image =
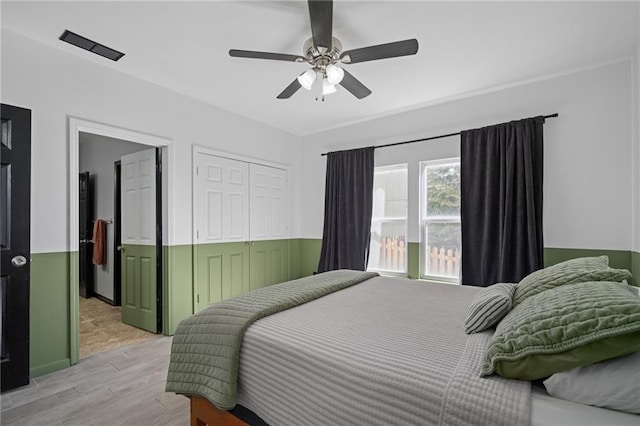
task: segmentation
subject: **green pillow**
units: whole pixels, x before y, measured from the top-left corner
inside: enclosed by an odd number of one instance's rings
[[[609,268],[608,263],[609,260],[607,256],[600,256],[598,257],[587,257],[572,259],[534,272],[525,277],[519,282],[514,295],[513,302],[513,307],[523,302],[527,298],[542,292],[562,285],[582,282],[597,281],[601,281],[620,282],[631,277],[631,273],[625,269],[617,269]]]
[[[485,376],[494,373],[511,379],[533,380],[547,377],[555,373],[635,352],[640,350],[640,298],[630,286],[615,282],[590,282],[560,286],[528,298],[509,312],[498,325],[486,349],[481,375]]]

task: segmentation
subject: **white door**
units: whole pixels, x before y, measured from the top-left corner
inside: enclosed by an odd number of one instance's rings
[[[195,242],[200,243],[237,242],[249,240],[249,170],[247,163],[202,153],[198,153],[196,157],[196,172],[195,215],[196,229]]]
[[[286,170],[255,164],[250,164],[250,204],[251,208],[250,219],[250,241],[286,239],[289,233],[288,214],[288,174]]]
[[[121,157],[121,243],[122,271],[122,322],[157,333],[157,255],[156,248],[157,240],[156,225],[157,221],[156,208],[156,149],[152,148]]]

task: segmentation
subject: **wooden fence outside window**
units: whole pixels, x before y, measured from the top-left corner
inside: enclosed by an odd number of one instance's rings
[[[429,275],[435,275],[455,277],[459,276],[461,256],[460,255],[460,250],[456,250],[426,246],[425,273]],[[378,268],[384,270],[396,271],[397,270],[404,270],[405,266],[406,253],[407,247],[404,236],[394,236],[380,238],[380,254]]]

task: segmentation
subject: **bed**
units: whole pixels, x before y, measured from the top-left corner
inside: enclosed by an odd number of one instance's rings
[[[254,317],[246,324],[237,326],[241,329],[237,351],[221,353],[220,348],[230,346],[228,326],[237,317],[228,312],[244,311],[255,304],[262,306],[266,292],[275,295],[314,285],[324,277],[315,276],[259,290],[257,304],[250,295],[242,295],[232,310],[228,306],[216,307],[229,321],[211,314],[209,308],[181,323],[174,338],[166,390],[191,397],[191,425],[224,424],[230,425],[255,424],[283,425],[348,424],[535,425],[584,423],[580,413],[595,410],[587,417],[597,424],[639,424],[639,417],[631,414],[576,404],[551,397],[528,381],[508,379],[497,375],[480,376],[486,348],[494,333],[494,328],[471,334],[465,334],[465,316],[481,288],[424,282],[350,271],[334,271],[333,276],[346,274],[348,283],[325,293],[315,291],[308,300],[297,293],[292,298],[302,302],[293,306],[278,300],[276,310],[260,308],[261,314],[240,315]],[[226,322],[225,328],[213,332],[225,336],[226,341],[210,342],[211,322]],[[228,366],[218,365],[218,358],[235,358]],[[212,391],[218,382],[226,384],[222,391]]]

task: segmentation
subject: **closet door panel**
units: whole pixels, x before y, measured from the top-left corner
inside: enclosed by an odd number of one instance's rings
[[[195,312],[200,311],[210,304],[249,291],[249,246],[243,242],[239,243],[200,244],[194,247],[194,259],[196,264],[195,273],[196,289]]]
[[[209,189],[204,191],[205,200],[202,201],[205,208],[203,213],[204,217],[202,221],[207,225],[200,228],[199,234],[202,234],[202,237],[208,241],[222,240],[222,191]]]
[[[290,280],[289,255],[289,240],[270,240],[268,241],[258,241],[251,244],[250,256],[251,282],[251,289],[255,289]]]
[[[286,170],[255,164],[250,164],[250,192],[251,206],[250,229],[251,241],[282,239],[288,238],[289,231],[288,202],[288,174]]]
[[[195,219],[196,230],[195,235],[196,243],[209,243],[243,241],[249,240],[249,168],[247,163],[202,153],[198,153],[196,157]]]

